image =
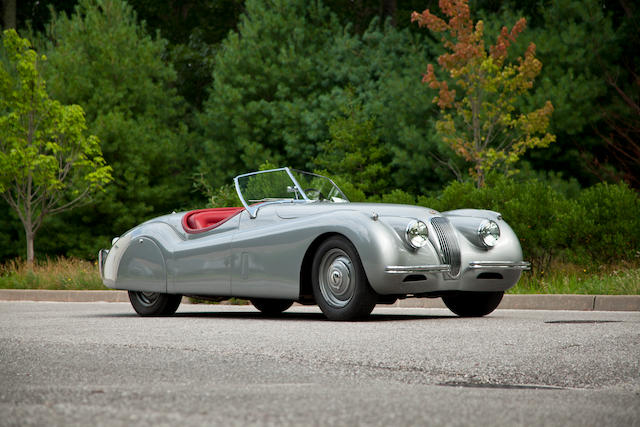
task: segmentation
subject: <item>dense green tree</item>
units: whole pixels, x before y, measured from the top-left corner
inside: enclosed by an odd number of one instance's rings
[[[295,164],[313,157],[315,153],[309,141],[325,140],[329,108],[319,111],[320,103],[334,105],[329,96],[319,100],[318,92],[328,94],[334,85],[332,81],[322,76],[322,71],[331,62],[325,48],[340,27],[325,7],[316,2],[274,0],[266,2],[248,0],[245,14],[241,18],[238,33],[231,33],[216,56],[212,87],[200,121],[206,140],[206,162],[202,167],[217,183],[243,170],[256,169],[264,160],[278,164],[297,156],[301,157]]]
[[[640,33],[638,29],[640,22],[640,7],[635,1],[621,0],[620,4],[622,11],[616,18],[619,23],[615,29],[615,44],[618,60],[608,60],[605,54],[610,53],[610,49],[602,50],[599,56],[601,67],[612,101],[601,106],[603,121],[597,128],[597,133],[606,144],[603,155],[593,157],[591,164],[595,167],[595,171],[598,176],[604,179],[608,170],[607,165],[611,163],[621,175],[623,179],[637,189],[640,189],[640,57],[636,55],[629,55],[625,52],[635,52],[640,51]],[[603,162],[605,167],[601,167]]]
[[[77,103],[85,109],[89,130],[100,138],[105,159],[114,168],[114,183],[100,199],[94,209],[85,209],[64,218],[58,225],[58,233],[49,241],[51,251],[65,251],[73,255],[89,256],[101,245],[107,244],[110,238],[123,232],[146,218],[179,208],[187,203],[189,196],[191,169],[189,162],[194,151],[185,128],[182,124],[183,102],[173,87],[176,76],[172,66],[166,63],[166,40],[150,37],[137,21],[135,12],[125,2],[118,0],[81,0],[72,16],[55,14],[47,34],[49,65],[46,72],[51,94],[64,103]]]
[[[20,219],[24,228],[27,246],[27,262],[33,263],[35,236],[46,217],[71,209],[87,199],[93,193],[101,189],[111,178],[111,168],[105,164],[96,136],[86,134],[84,111],[77,105],[63,105],[48,96],[44,80],[40,74],[40,65],[45,59],[33,50],[28,40],[20,38],[14,30],[5,30],[2,37],[4,49],[9,66],[0,65],[0,193]]]
[[[547,150],[535,152],[528,157],[535,167],[541,169],[551,168],[579,177],[583,183],[594,179],[617,178],[616,169],[622,169],[627,180],[633,181],[636,168],[634,145],[624,141],[628,122],[634,118],[634,109],[618,92],[634,94],[634,75],[639,74],[635,56],[625,54],[637,46],[638,7],[630,0],[542,0],[508,1],[486,0],[470,0],[473,17],[484,19],[487,33],[497,33],[503,23],[514,24],[519,16],[526,16],[528,24],[527,38],[537,40],[537,56],[543,63],[542,73],[534,87],[533,106],[549,98],[555,108],[550,130],[560,141]],[[152,31],[159,31],[170,43],[165,53],[173,63],[179,77],[174,84],[195,111],[199,109],[212,80],[213,60],[220,42],[230,30],[237,28],[239,16],[245,9],[245,0],[223,0],[212,2],[193,0],[182,2],[131,0],[130,3]],[[325,7],[338,17],[338,33],[347,25],[356,34],[372,33],[371,19],[378,19],[374,28],[389,37],[380,18],[390,18],[397,28],[408,27],[410,11],[437,7],[438,0],[402,0],[369,2],[348,0],[324,0]],[[24,0],[17,5],[17,26],[23,26],[30,20],[36,29],[44,29],[49,19],[48,3],[58,10],[71,11],[77,0]],[[399,168],[411,159],[403,149],[394,158],[394,164]],[[452,153],[440,146],[439,158],[453,167]],[[409,179],[397,178],[410,186],[419,176],[414,176]],[[394,96],[395,85],[388,90],[389,96]],[[418,30],[414,24],[409,30],[415,34]],[[523,50],[525,46],[516,44],[514,49]],[[372,49],[366,43],[362,49]],[[345,39],[339,33],[337,39]]]
[[[429,51],[418,37],[405,30],[399,31],[388,24],[382,28],[375,21],[362,36],[341,27],[333,15],[318,2],[272,0],[267,6],[264,2],[248,1],[237,33],[230,34],[216,56],[213,83],[199,122],[205,138],[206,155],[203,170],[214,185],[220,185],[235,173],[253,169],[266,160],[276,164],[288,164],[302,168],[312,167],[319,143],[329,139],[328,123],[336,116],[352,95],[366,116],[377,117],[374,133],[379,143],[390,149],[392,167],[396,169],[394,186],[410,187],[412,191],[438,184],[442,179],[433,171],[436,161],[430,156],[436,149],[429,122],[432,107],[421,102],[416,95],[430,90],[419,85],[419,66],[413,62],[412,56],[429,57]]]
[[[179,92],[194,109],[199,109],[206,96],[206,89],[211,83],[212,59],[218,46],[231,30],[235,30],[240,15],[244,9],[244,0],[189,0],[185,1],[129,0],[139,17],[145,21],[151,31],[159,31],[161,36],[169,41],[169,55],[178,76],[176,86]]]
[[[533,24],[527,29],[527,40],[517,40],[512,49],[519,52],[525,49],[528,39],[536,42],[536,55],[542,64],[542,69],[523,108],[531,108],[550,100],[555,108],[550,122],[550,131],[556,135],[557,142],[545,150],[533,152],[528,156],[535,168],[562,171],[568,176],[576,176],[585,184],[594,180],[589,167],[593,155],[600,156],[604,141],[593,131],[602,118],[602,108],[611,102],[602,68],[603,61],[616,61],[622,51],[614,35],[612,18],[600,0],[557,0],[541,2],[536,8],[527,8],[523,13],[516,10],[517,5],[508,5],[496,13],[485,15],[487,32],[497,32],[501,21],[515,23],[522,14]],[[535,14],[527,17],[526,12]]]
[[[388,190],[391,179],[389,162],[390,154],[384,145],[379,144],[378,138],[375,134],[375,118],[363,117],[361,105],[355,105],[351,102],[342,108],[341,114],[329,123],[329,129],[330,139],[319,144],[319,153],[314,162],[317,167],[326,171],[333,177],[339,176],[345,180],[351,181],[356,189],[360,190],[367,196],[379,195]]]
[[[331,77],[336,79],[341,88],[338,107],[333,111],[332,118],[348,102],[352,87],[357,104],[361,104],[364,115],[375,119],[374,135],[390,154],[391,178],[390,188],[400,188],[415,193],[437,188],[453,177],[448,168],[442,166],[440,160],[446,153],[436,137],[434,126],[437,107],[423,101],[433,92],[428,86],[420,84],[421,65],[415,58],[421,58],[423,64],[433,59],[436,45],[419,34],[415,34],[406,29],[399,30],[387,24],[381,28],[375,19],[362,35],[347,35],[329,47],[332,60]]]

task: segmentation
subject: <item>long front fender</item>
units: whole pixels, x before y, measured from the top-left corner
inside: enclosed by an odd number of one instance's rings
[[[390,294],[403,292],[395,286],[395,280],[390,280],[388,266],[433,265],[441,265],[440,260],[434,248],[430,243],[417,250],[409,247],[406,243],[391,226],[385,223],[383,218],[377,218],[374,214],[370,215],[360,212],[349,212],[348,214],[340,215],[338,221],[333,214],[331,223],[336,232],[342,234],[352,242],[359,255],[369,282],[374,290],[381,294]]]

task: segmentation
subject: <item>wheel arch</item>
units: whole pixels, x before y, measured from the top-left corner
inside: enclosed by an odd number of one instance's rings
[[[345,235],[339,232],[325,232],[314,239],[309,246],[306,251],[301,264],[300,273],[300,290],[299,299],[302,304],[315,304],[315,300],[313,296],[312,286],[311,282],[312,278],[312,269],[314,257],[320,245],[325,241],[333,237],[342,237],[351,243],[358,252],[353,242]]]
[[[340,236],[347,240],[354,248],[362,264],[367,282],[378,293],[389,293],[387,292],[378,292],[385,289],[384,265],[397,265],[399,254],[397,247],[397,237],[394,231],[387,225],[381,221],[374,220],[359,212],[348,212],[344,215],[334,216],[320,228],[321,232],[312,241],[306,251],[301,264],[299,275],[299,299],[303,303],[306,296],[309,304],[313,303],[311,288],[311,267],[315,253],[320,244],[332,236]],[[363,220],[364,216],[369,220]]]
[[[167,262],[170,253],[167,248],[171,244],[170,240],[173,236],[167,232],[169,225],[162,223],[147,223],[134,228],[118,239],[109,253],[113,252],[114,258],[110,261],[114,263],[113,268],[113,288],[126,290],[167,293],[168,289],[168,280],[169,276]]]

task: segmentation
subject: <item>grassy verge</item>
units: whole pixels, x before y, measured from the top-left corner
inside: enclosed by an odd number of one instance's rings
[[[592,294],[615,295],[640,295],[640,265],[605,266],[586,268],[571,264],[554,264],[549,272],[537,273],[525,273],[518,284],[507,292],[514,294]],[[30,271],[24,262],[15,260],[0,265],[0,289],[37,289],[60,290],[108,290],[102,283],[95,263],[76,259],[58,258],[37,262]],[[247,304],[245,300],[233,299],[236,304]]]
[[[36,289],[59,290],[107,290],[100,278],[97,265],[85,260],[62,258],[50,259],[36,262],[30,271],[25,262],[20,260],[12,260],[0,266],[0,289]]]
[[[602,295],[640,295],[640,266],[636,265],[612,266],[612,265],[587,268],[571,264],[554,264],[549,272],[535,273],[525,273],[516,286],[507,292],[514,294],[579,294]]]

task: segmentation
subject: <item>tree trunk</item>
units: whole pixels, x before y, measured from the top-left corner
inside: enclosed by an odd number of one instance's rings
[[[3,10],[3,30],[10,29],[16,29],[16,0],[2,0]]]
[[[27,250],[27,264],[32,267],[34,260],[34,243],[35,233],[28,231],[26,232]]]
[[[477,177],[476,175],[476,180],[477,188],[483,188],[485,184],[485,174],[480,164],[477,164],[475,170]]]

